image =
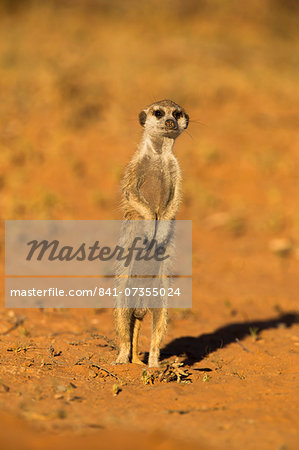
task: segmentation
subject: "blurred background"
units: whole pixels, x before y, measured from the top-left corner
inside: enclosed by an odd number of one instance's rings
[[[223,256],[226,265],[232,251],[237,251],[235,270],[242,269],[252,252],[255,263],[269,264],[269,275],[276,264],[275,255],[288,257],[296,265],[299,224],[298,146],[299,62],[299,3],[295,0],[253,0],[249,2],[210,0],[119,1],[112,0],[0,0],[0,219],[121,219],[119,182],[122,174],[140,138],[141,129],[137,119],[139,111],[146,105],[161,99],[169,98],[182,105],[191,117],[190,127],[176,143],[176,153],[182,168],[184,197],[178,218],[193,220],[195,275],[201,264],[213,264]]]

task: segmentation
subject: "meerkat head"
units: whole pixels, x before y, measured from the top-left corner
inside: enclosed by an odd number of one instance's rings
[[[166,137],[175,139],[188,127],[189,117],[182,107],[170,100],[165,100],[156,102],[141,111],[139,115],[139,122],[144,127],[146,132],[153,137]]]

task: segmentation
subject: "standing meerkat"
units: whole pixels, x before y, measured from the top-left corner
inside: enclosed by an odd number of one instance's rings
[[[173,152],[175,139],[188,127],[189,117],[182,107],[170,100],[163,100],[152,104],[139,113],[139,121],[144,130],[140,144],[127,168],[122,181],[122,202],[125,222],[137,220],[155,221],[155,230],[158,224],[166,224],[158,221],[173,221],[177,212],[181,198],[181,175],[178,162]],[[146,313],[148,308],[140,308],[119,307],[115,309],[116,330],[120,341],[120,351],[115,363],[120,364],[129,362],[143,364],[138,357],[138,336],[141,322]],[[167,328],[167,307],[150,308],[149,309],[152,315],[152,336],[148,363],[150,368],[159,366],[160,345]],[[161,241],[167,242],[167,234],[171,232],[169,226],[166,232],[162,225]]]

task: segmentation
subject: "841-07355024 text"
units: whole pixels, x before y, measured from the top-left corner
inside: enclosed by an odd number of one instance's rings
[[[181,295],[180,288],[172,289],[174,288],[158,288],[144,287],[146,288],[140,287],[128,287],[123,290],[125,291],[120,291],[115,288],[109,289],[99,288],[99,296],[103,296],[105,295],[112,296],[116,297],[122,294],[127,297],[133,296],[141,296],[139,297],[145,296],[149,297],[151,296],[155,297],[157,296],[168,297],[179,296]]]

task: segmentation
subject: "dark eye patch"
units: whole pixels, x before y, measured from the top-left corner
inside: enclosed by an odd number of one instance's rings
[[[177,111],[177,110],[173,112],[173,117],[177,120],[181,118],[182,117],[182,113],[181,111]]]
[[[153,110],[153,115],[157,118],[159,119],[165,115],[165,112],[162,110],[155,110],[154,112]]]

